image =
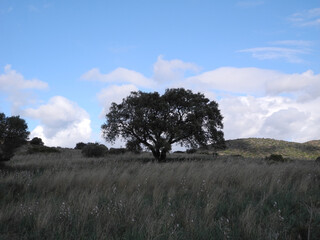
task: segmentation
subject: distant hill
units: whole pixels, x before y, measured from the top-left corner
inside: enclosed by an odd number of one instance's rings
[[[315,140],[304,143],[298,143],[279,140],[264,138],[243,138],[245,139],[226,140],[227,149],[219,152],[220,155],[240,155],[244,157],[265,157],[271,154],[281,154],[284,158],[297,159],[314,160],[320,156],[320,140]]]

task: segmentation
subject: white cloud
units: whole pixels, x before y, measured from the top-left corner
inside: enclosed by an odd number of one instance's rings
[[[252,48],[240,50],[237,52],[245,52],[252,53],[252,57],[256,58],[260,60],[280,59],[284,59],[289,62],[294,63],[299,63],[304,61],[299,57],[299,55],[308,53],[308,51],[304,49],[283,48],[279,47],[259,47],[257,48]]]
[[[59,96],[55,96],[49,100],[48,104],[43,105],[36,109],[29,108],[25,110],[23,115],[36,119],[40,121],[40,125],[35,128],[31,133],[31,138],[36,136],[41,137],[46,145],[53,146],[59,146],[74,147],[76,143],[81,141],[85,142],[90,140],[91,132],[90,119],[89,115],[85,110],[81,108],[75,103],[71,101],[66,98]]]
[[[295,25],[301,27],[316,26],[320,26],[320,8],[313,8],[315,9],[311,9],[296,13],[292,14],[289,18],[289,22],[290,21]]]
[[[36,89],[42,90],[48,88],[48,83],[35,79],[28,80],[24,78],[24,76],[11,68],[11,65],[6,65],[4,68],[4,73],[0,75],[0,92],[3,92],[8,98],[10,102],[12,114],[19,114],[21,107],[26,105],[33,101],[31,91]]]
[[[141,87],[146,87],[146,88],[154,86],[154,82],[150,79],[147,78],[142,74],[135,71],[124,68],[118,68],[111,72],[107,74],[102,74],[98,68],[93,68],[87,72],[82,75],[81,78],[85,80],[98,81],[109,83],[131,83]]]
[[[4,68],[4,74],[0,74],[0,90],[5,91],[21,90],[26,89],[44,89],[48,87],[48,84],[39,80],[35,79],[29,80],[24,79],[23,75],[19,73],[12,69],[11,70],[11,65],[6,65]]]
[[[243,97],[236,97],[223,99],[219,101],[221,111],[224,116],[224,130],[226,138],[229,139],[251,137],[266,137],[293,141],[304,142],[314,139],[318,139],[320,132],[320,115],[316,109],[320,104],[320,100],[318,99],[305,103],[299,103],[292,99],[283,97],[258,97],[247,96]]]
[[[171,82],[183,79],[184,76],[187,71],[195,72],[199,71],[199,67],[196,65],[192,63],[183,62],[183,61],[175,59],[176,60],[164,60],[162,55],[161,57],[161,54],[158,58],[156,63],[155,63],[153,68],[154,72],[153,79],[158,82],[162,83],[167,82]]]
[[[101,115],[101,117],[104,117],[107,112],[108,112],[112,102],[118,103],[118,104],[122,102],[122,99],[126,97],[133,91],[138,91],[138,89],[135,85],[129,84],[131,85],[120,85],[122,86],[114,85],[110,86],[101,90],[98,94],[98,99],[103,108]]]
[[[153,67],[154,72],[152,78],[147,78],[142,74],[138,72],[124,68],[118,68],[107,74],[102,74],[98,68],[94,68],[83,74],[81,77],[83,80],[96,81],[115,84],[132,84],[139,87],[148,88],[155,88],[162,84],[166,84],[170,82],[174,82],[180,80],[182,80],[187,72],[195,73],[199,71],[199,67],[192,63],[183,62],[183,61],[175,59],[176,60],[166,60],[160,55],[157,60]]]
[[[303,142],[313,139],[318,139],[320,132],[320,114],[317,110],[320,105],[320,74],[315,74],[310,70],[303,73],[286,74],[278,71],[255,68],[241,68],[223,67],[188,78],[180,83],[184,87],[202,92],[215,92],[218,96],[220,109],[224,117],[224,131],[227,139],[250,137],[266,137]],[[210,99],[218,99],[206,94]],[[235,96],[240,94],[245,96]]]
[[[290,94],[298,100],[304,101],[320,97],[320,74],[315,74],[310,70],[303,73],[286,74],[278,71],[256,68],[243,68],[223,67],[211,71],[205,72],[199,75],[187,78],[179,84],[192,89],[196,89],[203,92],[208,90],[242,94],[257,95],[263,96],[266,95],[271,95]]]
[[[267,70],[263,70],[255,68],[243,68],[223,67],[214,70],[202,73],[202,74],[187,78],[182,84],[192,89],[196,88],[200,90],[217,90],[235,93],[257,93],[263,91],[265,82],[269,80],[274,74],[274,72]]]

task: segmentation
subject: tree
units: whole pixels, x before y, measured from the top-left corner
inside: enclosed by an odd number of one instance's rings
[[[8,161],[14,155],[14,151],[19,147],[25,143],[28,138],[29,133],[27,130],[28,127],[24,119],[22,119],[18,116],[6,117],[4,113],[0,113],[0,161]]]
[[[158,92],[146,93],[140,91],[131,93],[127,98],[123,99],[121,104],[112,103],[109,111],[106,115],[106,123],[102,125],[103,137],[109,142],[114,142],[117,137],[121,137],[130,142],[134,142],[139,145],[143,145],[151,151],[156,160],[160,162],[165,161],[166,155],[171,149],[172,144],[179,143],[184,146],[193,148],[204,147],[211,145],[216,148],[224,148],[225,144],[224,135],[222,131],[223,126],[222,121],[223,118],[219,111],[217,103],[206,98],[203,94],[199,93],[194,94],[192,91],[180,88],[176,89],[167,89],[161,97]]]
[[[34,137],[30,142],[30,144],[39,146],[43,146],[44,144],[41,138],[37,137]]]
[[[87,144],[86,144],[82,142],[78,142],[80,143],[77,143],[74,149],[78,149],[82,150]]]
[[[108,149],[105,145],[97,143],[87,143],[82,149],[82,154],[86,157],[102,157],[107,153]]]

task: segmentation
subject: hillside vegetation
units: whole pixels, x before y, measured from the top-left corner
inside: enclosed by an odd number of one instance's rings
[[[283,141],[271,139],[257,138],[245,138],[247,139],[226,140],[227,149],[219,152],[220,155],[240,155],[244,157],[256,158],[257,157],[263,158],[272,154],[279,154],[283,155],[283,157],[295,160],[314,160],[320,156],[320,140],[312,141],[304,143],[299,143]]]
[[[161,163],[146,161],[153,158],[151,154],[136,155],[132,154],[108,155],[102,158],[87,158],[82,156],[80,150],[68,150],[60,149],[60,153],[48,153],[18,154],[10,161],[0,166],[0,239],[142,239],[166,240],[171,239],[253,239],[307,239],[320,240],[320,165],[313,161],[295,161],[268,165],[263,159],[241,159],[230,157],[199,154],[171,154],[170,159],[188,157],[189,161]]]

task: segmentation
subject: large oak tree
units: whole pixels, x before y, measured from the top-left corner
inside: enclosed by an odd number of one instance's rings
[[[112,103],[109,111],[106,115],[106,123],[102,125],[103,134],[107,142],[114,142],[117,137],[122,137],[132,144],[143,145],[151,151],[156,159],[160,162],[166,160],[166,155],[171,149],[171,145],[177,143],[187,147],[205,147],[209,145],[218,148],[223,148],[225,145],[224,135],[222,131],[223,125],[222,120],[223,118],[216,102],[210,100],[200,93],[193,93],[192,91],[181,88],[175,89],[167,89],[162,96],[158,92],[148,93],[139,91],[133,92],[119,104]]]

